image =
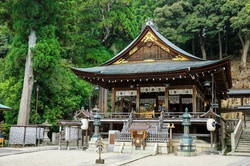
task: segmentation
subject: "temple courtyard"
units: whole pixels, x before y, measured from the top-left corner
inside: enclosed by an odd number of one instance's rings
[[[23,148],[0,148],[0,166],[59,166],[90,166],[95,165],[95,161],[98,157],[98,154],[95,152],[88,152],[80,150],[57,150],[57,147],[27,147]],[[152,156],[144,154],[115,153],[109,152],[111,153],[103,153],[102,158],[106,160],[104,165],[116,166],[120,165],[133,166],[142,166],[162,165],[173,166],[190,166],[188,165],[197,166],[250,166],[250,157],[234,156],[208,155],[201,155],[193,157],[184,157],[174,156],[173,154],[167,155],[160,155]]]

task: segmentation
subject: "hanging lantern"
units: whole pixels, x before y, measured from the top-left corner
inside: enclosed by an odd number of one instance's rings
[[[211,118],[209,118],[208,120],[207,118],[206,127],[207,125],[207,130],[210,131],[215,131],[216,127],[216,123],[215,119]]]
[[[81,128],[83,130],[87,130],[88,128],[88,119],[82,119],[81,122],[82,123]]]

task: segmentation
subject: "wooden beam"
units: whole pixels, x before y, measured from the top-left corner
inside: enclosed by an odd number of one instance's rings
[[[115,102],[116,96],[116,92],[114,88],[112,88],[112,100],[111,98],[112,106],[112,110],[111,110],[113,114],[115,111]]]

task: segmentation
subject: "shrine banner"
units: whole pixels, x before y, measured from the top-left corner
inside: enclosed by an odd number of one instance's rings
[[[117,97],[126,96],[136,96],[137,95],[137,91],[135,90],[127,90],[129,91],[123,90],[125,91],[116,91],[116,95]]]
[[[161,87],[142,87],[140,88],[140,92],[143,93],[158,92],[165,92],[165,87],[163,86]]]
[[[173,90],[169,90],[169,95],[179,95],[179,94],[183,95],[188,94],[192,95],[193,94],[193,90],[191,89],[175,89]]]

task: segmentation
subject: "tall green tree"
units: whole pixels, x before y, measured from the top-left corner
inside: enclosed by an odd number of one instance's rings
[[[161,33],[165,36],[170,40],[177,43],[184,43],[191,39],[193,34],[187,33],[186,34],[186,30],[183,24],[185,20],[188,13],[192,12],[192,4],[186,1],[178,1],[174,3],[171,3],[165,2],[165,5],[161,4],[161,6],[156,8],[155,11],[155,18],[154,20],[157,24]]]
[[[231,26],[237,33],[239,39],[241,43],[242,48],[241,53],[241,67],[243,70],[246,69],[247,65],[247,56],[249,51],[250,41],[250,17],[249,13],[247,9],[247,5],[248,1],[246,0],[241,1],[235,0],[230,0],[222,6],[222,11],[223,11],[228,14],[228,19],[230,19],[231,25]]]
[[[89,61],[89,64],[95,65],[100,64],[119,52],[122,49],[130,42],[134,39],[139,32],[139,27],[138,23],[136,19],[135,10],[135,6],[134,1],[130,0],[125,0],[119,1],[115,0],[107,1],[91,0],[79,3],[80,9],[78,14],[79,32],[79,40],[76,51],[78,55],[85,55],[85,56],[77,59],[84,59],[85,63]]]
[[[73,110],[78,109],[87,104],[89,93],[91,89],[89,85],[77,79],[73,73],[68,69],[68,65],[72,65],[69,60],[63,60],[61,55],[65,55],[70,44],[74,45],[74,39],[77,29],[75,25],[77,16],[75,12],[78,7],[77,2],[73,0],[61,1],[52,1],[48,0],[42,1],[33,0],[35,1],[22,0],[20,1],[6,1],[3,5],[8,6],[8,8],[4,8],[6,12],[1,13],[1,22],[6,22],[15,35],[11,49],[4,61],[2,68],[4,69],[3,78],[0,82],[0,96],[4,96],[4,100],[8,103],[10,98],[16,94],[15,103],[8,104],[15,110],[11,113],[7,113],[5,117],[8,124],[12,124],[17,121],[16,116],[18,111],[21,95],[21,86],[23,83],[24,72],[28,49],[28,37],[31,33],[35,33],[37,38],[35,46],[29,52],[33,54],[30,58],[31,65],[29,65],[32,70],[36,81],[35,86],[40,86],[39,97],[39,106],[38,113],[36,113],[34,105],[35,101],[35,91],[32,86],[29,86],[28,91],[34,96],[27,99],[27,104],[31,104],[30,110],[31,116],[29,122],[34,123],[36,118],[40,123],[46,119],[53,123],[54,123],[61,118],[70,118],[73,114]],[[33,76],[28,73],[28,78],[32,84],[34,83],[33,79],[29,79]],[[8,91],[9,86],[15,87],[13,91]],[[28,120],[25,119],[25,124],[27,124]]]

